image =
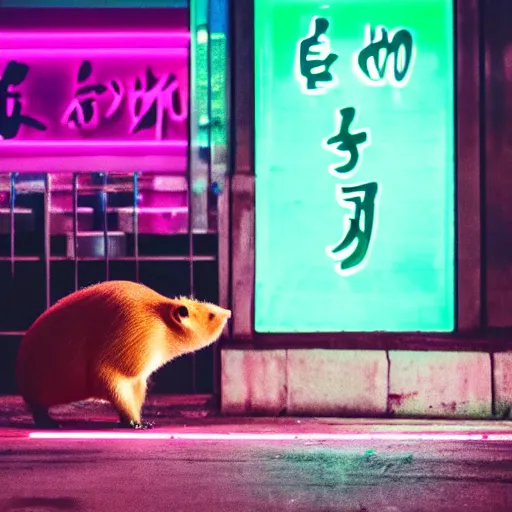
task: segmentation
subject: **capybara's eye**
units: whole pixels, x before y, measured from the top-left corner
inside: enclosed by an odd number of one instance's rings
[[[189,316],[188,308],[185,306],[181,306],[177,309],[177,313],[180,317],[184,318]]]

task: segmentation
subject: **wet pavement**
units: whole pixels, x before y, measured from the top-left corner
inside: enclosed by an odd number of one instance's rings
[[[379,420],[290,418],[221,418],[213,416],[200,406],[167,408],[155,402],[148,404],[146,415],[157,421],[158,428],[148,432],[134,432],[112,428],[115,417],[109,407],[86,404],[61,409],[57,416],[66,420],[63,430],[55,434],[76,435],[76,439],[41,439],[28,437],[37,433],[16,399],[4,399],[0,406],[0,511],[145,511],[343,511],[352,512],[445,511],[512,512],[512,422]],[[82,439],[86,435],[114,435],[118,433],[133,435],[131,439]]]

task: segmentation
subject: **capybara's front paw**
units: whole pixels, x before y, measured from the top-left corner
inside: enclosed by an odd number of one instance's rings
[[[155,427],[154,423],[143,421],[140,422],[131,420],[129,423],[123,422],[122,425],[128,428],[130,428],[138,430],[142,430],[151,429]]]
[[[154,423],[150,422],[143,421],[141,422],[135,422],[131,421],[130,424],[131,428],[138,429],[151,429],[154,427]]]

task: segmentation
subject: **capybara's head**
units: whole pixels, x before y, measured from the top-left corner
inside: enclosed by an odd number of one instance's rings
[[[175,348],[183,353],[192,352],[205,347],[215,342],[220,336],[228,320],[231,316],[231,311],[210,303],[203,302],[183,297],[172,300],[170,307],[170,325],[173,330],[178,336],[179,341],[183,346]]]

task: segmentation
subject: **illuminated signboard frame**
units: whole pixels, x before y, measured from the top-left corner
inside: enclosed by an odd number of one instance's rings
[[[254,289],[255,285],[254,232],[255,217],[254,202],[254,108],[245,104],[237,104],[237,98],[247,98],[243,91],[250,87],[254,80],[253,61],[248,59],[246,50],[235,64],[234,81],[239,84],[235,96],[235,137],[244,144],[238,147],[234,163],[232,223],[234,248],[232,285],[233,307],[233,336],[237,347],[244,341],[270,347],[388,348],[405,349],[409,348],[450,349],[456,347],[479,346],[477,341],[472,344],[461,338],[470,331],[472,338],[481,325],[481,298],[480,265],[481,228],[478,221],[480,213],[480,145],[479,74],[479,53],[478,44],[479,28],[478,9],[474,2],[454,2],[455,48],[455,85],[456,211],[455,332],[444,333],[434,332],[393,332],[257,333],[254,327]],[[252,0],[239,3],[235,12],[235,26],[238,33],[248,34],[253,30],[253,19],[246,11],[253,8]],[[253,233],[249,245],[246,240],[248,231]],[[355,131],[365,126],[363,122],[355,126]],[[463,104],[468,108],[458,109],[457,104]],[[464,54],[457,49],[462,47],[466,48]],[[248,138],[248,127],[253,135]]]
[[[116,140],[4,140],[0,142],[0,171],[37,172],[45,166],[53,172],[66,171],[88,171],[100,169],[107,171],[146,170],[166,172],[171,167],[185,170],[187,166],[188,144],[187,137],[167,140],[129,140],[128,138]],[[178,30],[132,31],[120,30],[87,32],[82,30],[66,31],[62,30],[42,31],[12,31],[2,30],[0,41],[0,50],[6,61],[23,56],[50,59],[58,56],[111,55],[114,59],[116,55],[124,56],[133,55],[153,57],[163,56],[184,59],[188,68],[190,37],[188,32]],[[189,112],[189,86],[186,82],[184,104]]]
[[[255,28],[256,54],[256,224],[255,329],[259,332],[414,331],[451,332],[454,327],[454,86],[452,1],[439,0],[356,0],[314,7],[304,0],[256,0]]]

